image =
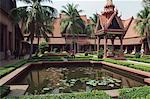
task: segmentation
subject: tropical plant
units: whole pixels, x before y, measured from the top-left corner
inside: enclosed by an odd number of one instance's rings
[[[61,11],[64,15],[65,16],[61,21],[61,33],[65,34],[66,35],[65,37],[66,39],[67,35],[71,35],[72,37],[72,48],[74,51],[75,53],[76,51],[76,45],[77,41],[76,43],[76,38],[78,35],[79,34],[84,32],[84,30],[85,26],[83,21],[80,17],[79,13],[83,11],[81,10],[77,10],[78,5],[70,4],[65,5],[67,6],[62,6],[63,8],[63,10]]]
[[[6,86],[0,86],[0,98],[2,98],[7,95],[10,91],[10,87]]]
[[[150,7],[150,0],[143,0],[144,6],[146,6]]]
[[[145,6],[143,10],[142,10],[137,14],[136,27],[135,27],[139,33],[142,37],[146,37],[149,49],[150,49],[150,7]]]
[[[23,32],[27,34],[28,34],[27,41],[30,41],[31,45],[30,50],[30,58],[32,57],[33,47],[33,41],[36,36],[38,38],[37,42],[39,46],[39,41],[41,36],[43,36],[46,40],[47,42],[49,37],[48,37],[47,33],[52,33],[53,27],[53,22],[54,18],[56,15],[56,9],[52,7],[43,5],[41,5],[42,2],[47,1],[51,2],[51,0],[19,0],[17,1],[22,1],[26,3],[27,4],[28,4],[27,6],[17,7],[19,8],[14,8],[12,11],[12,16],[14,16],[14,19],[17,23],[22,22],[23,25],[25,26]]]
[[[93,17],[90,17],[90,18],[92,22],[91,24],[90,24],[92,28],[91,27],[92,30],[91,35],[94,39],[95,37],[95,42],[94,40],[95,44],[94,43],[95,47],[94,50],[96,50],[96,41],[95,30],[97,24],[98,18],[97,14],[93,14]]]
[[[150,99],[150,87],[148,86],[143,86],[145,87],[140,87],[128,88],[124,88],[119,90],[119,95],[118,99]]]
[[[93,92],[81,93],[77,93],[79,94],[73,93],[68,93],[59,95],[55,94],[57,95],[49,95],[51,94],[43,95],[31,95],[27,96],[26,94],[26,96],[12,97],[13,98],[17,98],[21,99],[19,98],[24,99],[112,99],[109,95],[102,91],[91,91]]]
[[[47,42],[43,42],[39,44],[39,48],[42,54],[45,54],[43,53],[47,50],[48,46],[48,43]]]

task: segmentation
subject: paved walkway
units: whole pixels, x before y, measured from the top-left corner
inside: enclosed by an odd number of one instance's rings
[[[11,96],[9,97],[14,96],[21,96],[25,94],[29,86],[30,85],[10,85],[10,88],[11,92],[7,95],[8,97]]]
[[[118,89],[113,89],[115,90],[107,90],[103,91],[105,92],[110,96],[114,98],[117,98],[119,96],[119,92]]]
[[[148,63],[140,62],[128,60],[126,61],[137,64],[145,65],[150,66],[150,64]]]

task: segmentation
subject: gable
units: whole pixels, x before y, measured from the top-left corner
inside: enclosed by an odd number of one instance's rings
[[[96,30],[101,30],[102,29],[99,18],[97,21],[99,21],[97,23]]]
[[[116,18],[114,17],[112,21],[111,22],[111,23],[108,28],[109,29],[121,29],[121,28]]]

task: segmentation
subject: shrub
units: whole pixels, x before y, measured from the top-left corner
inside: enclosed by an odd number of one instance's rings
[[[42,42],[41,44],[40,42],[39,48],[42,54],[45,54],[43,53],[47,50],[48,46],[48,43],[46,42]]]
[[[150,72],[150,66],[138,64],[134,64],[126,61],[115,60],[111,59],[104,59],[105,62],[107,62],[119,65],[125,66],[136,69],[144,71]]]
[[[98,51],[98,58],[103,58],[104,53],[102,48],[101,50],[100,48],[100,51]]]
[[[85,52],[85,56],[88,56],[89,53],[87,52]]]
[[[93,91],[95,92],[82,93],[78,93],[66,94],[56,95],[52,95],[38,96],[22,96],[19,98],[24,99],[110,99],[112,98],[105,93],[106,92],[98,91]]]
[[[149,63],[150,63],[150,59],[142,58],[129,58],[127,59],[140,62]]]
[[[0,78],[1,78],[15,69],[15,67],[9,67],[11,68],[6,68],[0,69]]]
[[[0,86],[0,98],[1,98],[5,96],[10,92],[10,87],[6,86]]]
[[[25,60],[22,60],[16,63],[3,66],[3,68],[0,68],[0,78],[11,72],[17,68],[27,63],[27,60],[23,59]]]
[[[135,58],[140,58],[141,56],[141,54],[140,53],[136,53],[135,56]]]
[[[130,88],[126,88],[122,89],[119,91],[120,93],[119,99],[150,99],[150,86],[144,86],[146,87],[142,87]]]

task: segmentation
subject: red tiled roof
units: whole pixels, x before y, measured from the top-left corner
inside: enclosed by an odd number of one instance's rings
[[[136,22],[135,24],[135,20],[134,18],[130,25],[126,33],[124,38],[131,38],[136,37],[140,37],[140,36],[135,28]],[[126,23],[127,23],[127,22],[126,21]]]
[[[62,37],[61,33],[61,29],[60,25],[61,19],[59,18],[57,18],[54,23],[53,38],[54,37]]]
[[[99,18],[101,20],[99,20],[102,27],[104,28],[104,27],[108,20],[109,19],[105,17],[107,16],[100,15]]]
[[[134,45],[141,44],[141,42],[142,38],[140,37],[136,37],[138,38],[129,38],[123,39],[123,45]]]
[[[129,26],[133,19],[133,17],[130,18],[126,20],[122,20],[122,22],[124,26],[125,30],[127,30]]]
[[[50,38],[48,44],[66,44],[65,39],[63,38]],[[37,44],[37,38],[34,38],[33,44]],[[40,43],[43,42],[45,42],[45,39],[44,38],[40,38]]]

